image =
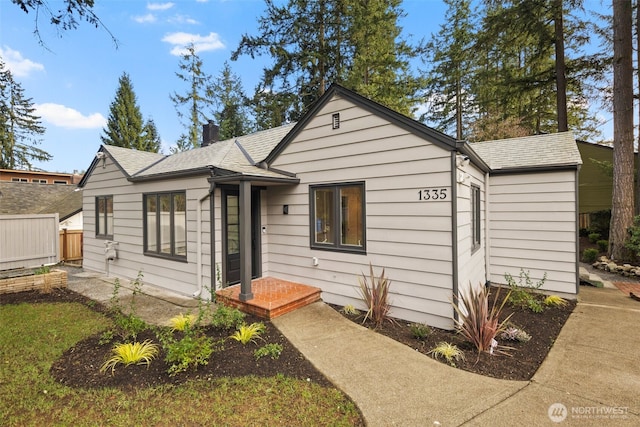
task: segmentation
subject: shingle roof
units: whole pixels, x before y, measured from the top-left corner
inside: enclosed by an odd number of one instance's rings
[[[575,139],[570,131],[559,133],[549,134],[470,143],[469,145],[487,164],[493,171],[531,168],[537,168],[581,165],[582,161]]]
[[[257,132],[241,137],[217,142],[205,147],[198,148],[166,156],[111,146],[103,146],[130,177],[140,178],[174,174],[186,171],[202,169],[211,166],[242,174],[269,177],[280,177],[284,175],[257,167],[255,164],[261,162],[293,127],[295,124],[288,124],[275,128]]]
[[[124,171],[124,172],[130,176],[134,175],[140,171],[167,157],[166,155],[151,152],[141,151],[110,145],[104,145],[103,149],[108,152]]]
[[[74,191],[78,188],[74,185],[25,183],[0,181],[0,214],[27,214],[50,213],[58,213],[60,221],[64,219],[82,210],[82,191]]]

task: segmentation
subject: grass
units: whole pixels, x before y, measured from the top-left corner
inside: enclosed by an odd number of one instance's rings
[[[45,419],[48,425],[65,425],[84,426],[100,424],[118,426],[141,425],[216,425],[235,426],[258,425],[322,425],[347,426],[361,423],[360,415],[354,405],[340,391],[304,381],[279,376],[267,378],[248,377],[210,381],[194,381],[175,386],[166,386],[126,391],[115,389],[84,390],[66,387],[54,381],[49,372],[52,363],[76,342],[111,326],[109,319],[75,302],[74,303],[0,305],[0,343],[0,418],[4,426],[40,426]]]

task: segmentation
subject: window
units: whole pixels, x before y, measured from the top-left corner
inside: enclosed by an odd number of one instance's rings
[[[187,250],[186,219],[186,195],[184,191],[152,194],[143,195],[144,215],[144,250],[146,254],[186,260]]]
[[[365,241],[365,218],[364,183],[348,183],[332,185],[320,185],[310,187],[311,221],[311,248],[355,252],[365,252],[366,248]]]
[[[12,178],[11,181],[14,182],[28,182],[28,179],[26,178]]]
[[[56,184],[68,184],[68,182],[67,181],[59,180],[54,180],[53,183]]]
[[[45,179],[34,179],[36,178],[32,179],[32,183],[36,183],[47,184],[47,180]]]
[[[471,221],[472,243],[472,250],[475,250],[479,248],[481,244],[481,229],[480,192],[480,188],[476,186],[472,185],[471,188]]]
[[[113,237],[113,196],[97,196],[96,199],[96,237],[111,238]]]

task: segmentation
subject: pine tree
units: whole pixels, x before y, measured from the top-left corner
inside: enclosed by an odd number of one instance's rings
[[[129,75],[125,71],[119,79],[119,86],[116,92],[115,98],[110,105],[110,112],[104,134],[101,139],[104,144],[111,145],[143,151],[158,151],[159,146],[148,140],[146,128]]]
[[[245,135],[250,130],[247,108],[247,100],[242,88],[240,77],[233,73],[228,62],[225,62],[222,70],[217,80],[213,83],[212,88],[213,93],[216,104],[216,110],[214,114],[215,121],[219,127],[219,138],[223,140]]]
[[[50,154],[35,146],[41,143],[37,136],[45,134],[45,129],[40,122],[40,117],[35,114],[35,110],[31,98],[26,98],[23,89],[20,84],[14,80],[11,71],[5,68],[5,64],[0,57],[0,169],[33,169],[32,161],[48,161],[52,158]]]
[[[321,96],[331,83],[339,83],[403,113],[410,113],[415,102],[415,97],[421,80],[409,73],[409,61],[417,52],[405,42],[399,41],[400,29],[396,23],[403,13],[399,6],[400,0],[289,0],[284,6],[276,6],[274,0],[266,0],[267,8],[264,15],[259,18],[259,36],[244,35],[231,59],[236,59],[241,55],[259,56],[270,55],[273,59],[273,64],[265,70],[260,84],[256,89],[255,101],[260,101],[259,122],[284,116],[284,120],[274,125],[297,120],[304,114],[312,103]],[[272,108],[264,102],[274,102]]]
[[[423,59],[424,63],[431,65],[427,73],[425,97],[428,111],[421,116],[420,120],[434,123],[438,130],[446,133],[455,134],[457,139],[461,140],[467,136],[469,132],[464,130],[472,116],[472,109],[470,88],[472,76],[471,72],[475,57],[475,51],[472,46],[475,35],[470,0],[443,0],[449,6],[444,18],[446,23],[442,25],[439,32],[425,45],[423,49],[426,55]]]
[[[170,98],[182,123],[185,128],[186,132],[181,134],[176,146],[172,148],[173,152],[184,151],[199,147],[201,139],[201,123],[207,123],[209,119],[205,114],[205,110],[213,107],[211,76],[204,73],[202,68],[203,64],[195,49],[194,45],[190,44],[181,58],[179,65],[179,71],[174,74],[189,87],[184,94],[172,93]]]
[[[632,30],[632,11],[631,0],[613,0],[613,6],[614,88],[613,99],[614,139],[613,162],[613,185],[611,225],[609,243],[609,256],[615,260],[626,260],[628,256],[628,251],[625,246],[628,236],[628,230],[633,223],[634,195],[633,189],[634,171],[633,133],[634,129],[633,116],[633,85],[633,70],[632,57],[633,53]]]
[[[146,122],[144,127],[142,136],[143,144],[142,150],[152,152],[160,152],[161,146],[161,139],[154,121],[151,117]]]

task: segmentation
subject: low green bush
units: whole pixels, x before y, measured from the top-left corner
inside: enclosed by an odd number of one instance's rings
[[[608,240],[598,240],[596,243],[600,252],[607,252],[608,250],[609,243]]]
[[[593,232],[595,233],[590,233],[588,236],[589,241],[592,243],[596,243],[601,238],[601,234],[599,233],[597,233]]]
[[[588,248],[583,251],[582,260],[587,263],[592,263],[596,261],[598,254],[599,253],[597,249],[593,248]]]
[[[274,360],[279,358],[283,350],[283,345],[276,343],[270,343],[265,345],[254,351],[254,356],[256,360],[258,360],[263,357],[267,356]]]

